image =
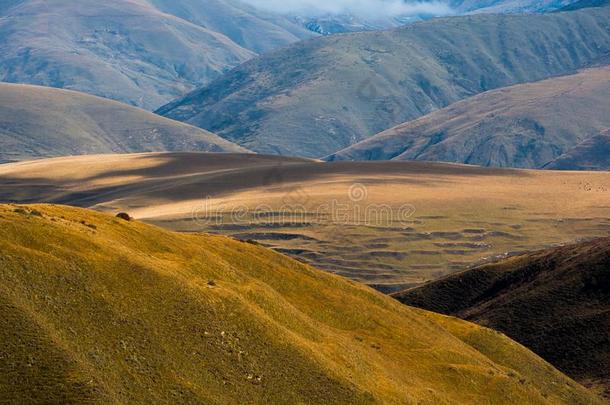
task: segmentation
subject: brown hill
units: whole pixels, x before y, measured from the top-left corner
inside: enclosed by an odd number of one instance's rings
[[[243,64],[213,82],[158,110],[160,114],[204,128],[256,152],[315,157],[328,155],[396,125],[419,117],[455,102],[488,90],[574,72],[610,52],[610,8],[592,8],[580,11],[539,15],[483,15],[438,19],[414,24],[389,31],[345,34],[301,42]]]
[[[532,350],[578,381],[600,389],[610,395],[610,277],[610,238],[597,240],[528,254],[470,270],[394,295],[403,303],[469,320],[501,331]]]
[[[0,201],[25,203],[48,202],[80,206],[114,213],[123,211],[138,219],[178,231],[223,233],[245,240],[253,240],[322,269],[371,285],[383,291],[399,291],[465,268],[505,253],[529,251],[582,238],[605,236],[610,229],[610,172],[564,172],[482,168],[473,166],[422,162],[390,161],[325,163],[312,160],[261,155],[174,153],[148,154],[79,156],[0,165]]]
[[[580,71],[576,74],[490,91],[467,99],[413,121],[408,122],[388,130],[330,156],[328,160],[412,160],[445,161],[489,166],[539,168],[561,168],[549,163],[565,153],[571,156],[594,143],[604,142],[602,137],[587,143],[589,138],[610,126],[610,65]],[[599,150],[597,164],[593,160],[589,169],[603,169],[604,154]],[[569,151],[581,142],[585,143],[574,151]],[[575,168],[576,161],[572,166],[566,163],[563,168]]]
[[[161,117],[143,110],[113,101],[75,92],[35,86],[0,83],[0,162],[46,157],[102,153],[115,153],[155,151],[190,151],[243,152],[244,149],[213,134],[195,127]]]

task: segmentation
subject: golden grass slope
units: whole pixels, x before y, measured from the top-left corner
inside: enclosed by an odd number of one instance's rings
[[[465,322],[405,306],[370,289],[314,269],[261,247],[217,236],[179,234],[85,210],[56,206],[4,206],[0,206],[0,334],[0,397],[11,403],[57,402],[148,403],[372,403],[596,403],[596,397],[521,346],[498,333]]]
[[[146,111],[117,102],[77,92],[36,86],[0,83],[0,162],[59,156],[99,153],[174,151],[242,152],[246,150],[207,131],[175,121],[166,119]]]
[[[610,231],[610,173],[537,171],[488,169],[471,166],[418,162],[342,162],[324,163],[310,160],[256,155],[178,153],[71,157],[0,165],[0,202],[49,202],[81,206],[108,212],[126,211],[137,218],[179,231],[203,231],[225,233],[245,240],[252,239],[321,268],[374,286],[384,291],[395,291],[407,288],[509,252],[522,252],[580,239],[607,235]],[[411,204],[416,211],[404,221],[397,217],[364,217],[367,207],[386,204],[396,212],[405,204]],[[317,209],[334,203],[362,213],[345,221]],[[350,189],[355,185],[366,193],[361,201],[350,200]],[[289,205],[304,205],[303,216]]]

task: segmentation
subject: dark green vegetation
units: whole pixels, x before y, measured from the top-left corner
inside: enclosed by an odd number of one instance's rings
[[[187,151],[244,152],[242,148],[208,132],[195,127],[161,117],[143,110],[113,101],[75,92],[35,86],[0,83],[0,162],[46,157],[86,154],[115,153],[154,151]]]
[[[0,81],[17,82],[78,90],[150,109],[154,109],[196,87],[204,84],[231,68],[255,56],[257,51],[287,44],[314,34],[279,17],[277,23],[265,21],[243,9],[232,7],[230,2],[204,2],[192,0],[155,1],[139,0],[75,0],[14,0],[0,2]],[[216,24],[205,19],[203,10]],[[200,13],[193,13],[199,7]]]
[[[302,42],[243,64],[210,84],[160,109],[158,113],[207,129],[257,152],[318,157],[330,154],[398,124],[417,118],[449,104],[487,90],[573,72],[610,52],[610,8],[593,8],[580,11],[539,15],[481,15],[432,20],[388,31],[346,34]]]
[[[453,315],[501,331],[532,350],[578,381],[604,392],[610,396],[610,271],[610,239],[606,238],[574,245],[558,247],[509,259],[453,275],[411,290],[396,294],[395,298],[404,303],[441,313]]]
[[[610,127],[610,65],[586,69],[574,74],[490,91],[464,100],[415,120],[400,125],[334,154],[326,159],[330,160],[410,160],[445,161],[487,166],[592,170],[609,169],[608,139],[599,133]]]
[[[600,402],[589,392],[520,345],[498,333],[467,322],[408,307],[367,288],[317,270],[260,247],[223,237],[179,234],[85,210],[53,206],[0,206],[0,398],[9,403],[330,403],[472,403],[590,404]]]

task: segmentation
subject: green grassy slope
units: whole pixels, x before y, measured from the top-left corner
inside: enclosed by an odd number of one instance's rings
[[[565,246],[521,256],[453,275],[417,288],[396,294],[396,298],[406,304],[460,317],[501,331],[528,347],[577,380],[610,393],[610,310],[610,239],[606,238],[569,246]]]
[[[213,134],[195,127],[161,117],[140,109],[109,100],[76,92],[35,86],[0,83],[0,162],[35,158],[85,154],[157,151],[184,151],[245,152],[242,148]]]
[[[194,402],[219,403],[240,402],[263,403],[467,403],[596,403],[596,398],[527,350],[498,333],[465,322],[407,307],[374,291],[324,273],[257,246],[222,237],[175,234],[135,222],[128,222],[85,210],[54,206],[0,206],[0,334],[0,397],[12,403],[55,402],[185,403]]]
[[[417,119],[392,128],[330,156],[328,160],[410,160],[443,161],[501,167],[542,168],[577,145],[588,140],[610,126],[610,65],[585,69],[573,75],[557,77],[533,83],[522,84],[490,91],[461,101]],[[564,164],[562,168],[604,169],[604,153],[591,151],[600,160],[596,165],[594,159],[590,165]]]
[[[398,124],[414,119],[455,102],[488,90],[573,72],[610,52],[610,8],[597,8],[571,12],[536,15],[483,15],[438,19],[414,24],[389,31],[348,34],[301,42],[243,64],[204,87],[158,110],[163,115],[202,127],[257,152],[315,157],[328,155]]]

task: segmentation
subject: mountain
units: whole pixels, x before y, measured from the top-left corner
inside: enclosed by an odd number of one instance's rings
[[[489,91],[456,103],[418,119],[402,124],[329,156],[328,160],[412,160],[445,161],[489,166],[535,168],[559,168],[561,164],[554,165],[550,163],[567,152],[572,165],[564,164],[565,169],[576,168],[574,157],[578,158],[583,149],[589,148],[588,158],[592,158],[590,166],[582,165],[588,169],[603,169],[605,157],[601,150],[596,150],[593,146],[604,140],[599,136],[595,142],[588,139],[610,127],[610,65],[585,69],[575,74]]]
[[[307,159],[250,154],[204,153],[150,153],[111,155],[76,156],[0,165],[0,202],[67,204],[111,213],[126,212],[139,220],[181,232],[211,232],[254,241],[318,268],[371,286],[383,292],[401,291],[512,252],[532,251],[579,239],[606,236],[610,230],[610,172],[566,172],[502,169],[441,163],[398,161],[321,162]]]
[[[303,41],[245,63],[211,83],[158,110],[159,114],[204,128],[256,152],[313,157],[325,156],[403,122],[416,118],[460,100],[491,89],[571,73],[610,52],[610,8],[593,8],[580,11],[539,15],[481,15],[430,20],[388,31],[345,34]]]
[[[272,403],[356,403],[463,402],[600,404],[600,400],[525,348],[498,333],[472,324],[405,306],[370,289],[321,272],[263,248],[224,237],[172,233],[146,225],[80,209],[54,206],[4,206],[0,207],[2,270],[0,274],[0,395],[6,402],[199,403]]]
[[[244,152],[244,149],[204,130],[164,118],[143,110],[113,101],[76,92],[35,86],[0,83],[0,162],[46,157],[87,154],[137,152],[154,151],[189,151]]]
[[[576,380],[595,387],[610,395],[610,371],[607,366],[610,360],[610,239],[605,239],[554,248],[509,259],[460,273],[396,295],[397,299],[406,304],[462,318],[501,331],[532,350]]]
[[[268,12],[252,6],[240,0],[147,0],[155,7],[161,11],[175,16],[218,33],[222,33],[238,45],[257,53],[264,53],[300,40],[317,36],[315,34],[288,16]]]
[[[563,7],[560,11],[569,11],[576,10],[584,8],[597,7],[601,7],[606,6],[610,4],[610,0],[579,0]]]
[[[295,25],[290,31],[231,7],[229,2],[206,5],[209,1],[184,0],[151,2],[144,0],[110,0],[104,1],[84,0],[76,2],[64,0],[13,0],[0,5],[0,81],[32,84],[77,90],[152,110],[215,78],[227,70],[255,56],[255,51],[285,45],[298,39],[308,37],[311,33]],[[241,46],[219,31],[219,25],[223,25],[229,35],[246,37]],[[209,24],[203,20],[203,10],[207,10],[210,16],[217,24]],[[191,22],[177,16],[191,16]]]
[[[545,166],[546,169],[561,170],[610,170],[610,129],[585,140],[576,146]]]

